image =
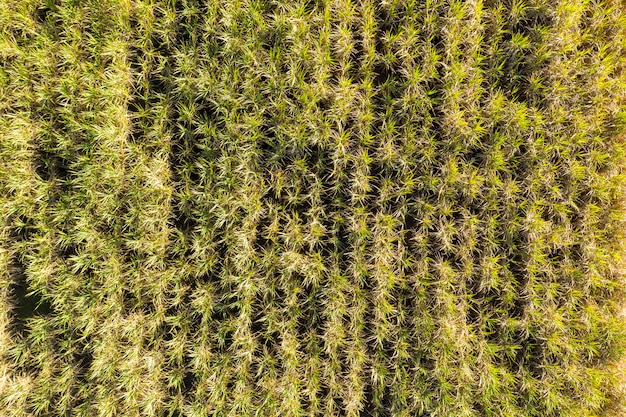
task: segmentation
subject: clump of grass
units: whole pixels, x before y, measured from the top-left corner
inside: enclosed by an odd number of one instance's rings
[[[508,416],[615,416],[621,406],[618,361],[625,349],[623,254],[626,110],[626,19],[621,2],[463,1],[259,1],[79,1],[0,1],[0,370],[0,414],[8,416]]]

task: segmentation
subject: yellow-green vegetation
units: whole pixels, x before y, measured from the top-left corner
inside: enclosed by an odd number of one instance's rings
[[[620,406],[617,362],[624,351],[626,327],[618,312],[624,299],[623,249],[626,137],[626,6],[622,0],[384,0],[0,0],[0,415],[55,417],[156,416],[160,417],[327,416],[366,417],[613,417]]]

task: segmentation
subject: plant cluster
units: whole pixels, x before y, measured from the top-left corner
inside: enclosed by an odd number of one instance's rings
[[[624,299],[623,253],[626,115],[626,12],[621,0],[301,0],[0,0],[0,414],[4,416],[76,416],[241,417],[245,416],[554,417],[615,416],[620,406],[618,360],[626,345],[626,325],[617,314]]]

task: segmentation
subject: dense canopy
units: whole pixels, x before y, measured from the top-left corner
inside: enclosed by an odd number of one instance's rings
[[[624,350],[626,327],[618,312],[624,299],[623,251],[626,117],[626,6],[622,0],[425,0],[0,0],[0,416],[78,417],[149,416],[161,417],[324,416],[369,417],[611,417],[618,416],[620,376],[614,365]]]

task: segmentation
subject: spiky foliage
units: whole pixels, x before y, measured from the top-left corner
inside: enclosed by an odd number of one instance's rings
[[[619,405],[617,360],[624,349],[624,321],[617,313],[624,299],[621,240],[623,234],[626,14],[619,0],[470,0],[199,1],[189,0],[1,0],[0,13],[0,414],[4,416],[341,416],[570,417],[615,416]]]

